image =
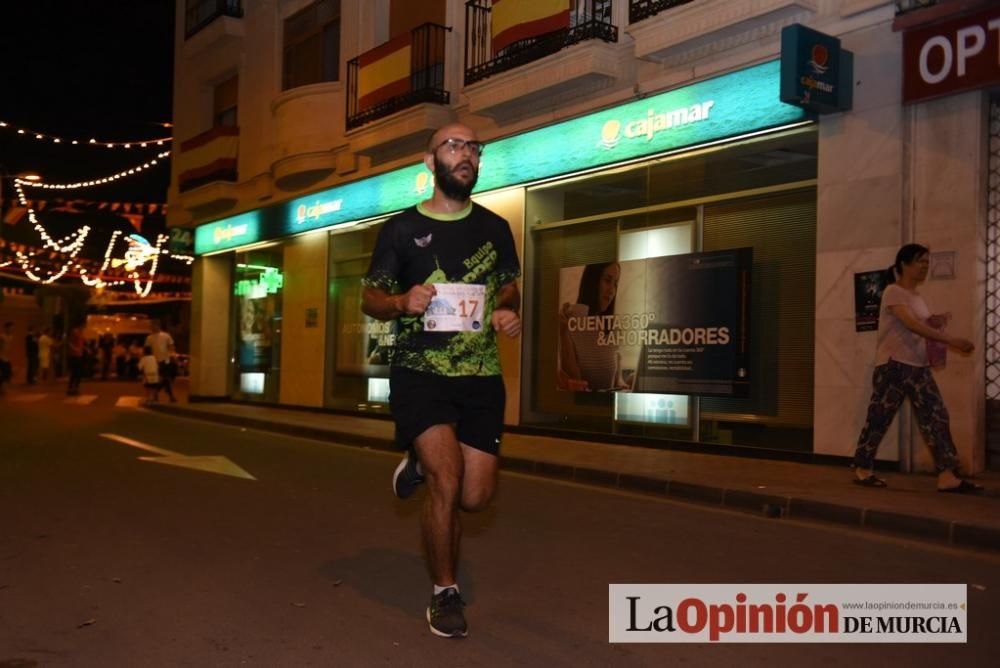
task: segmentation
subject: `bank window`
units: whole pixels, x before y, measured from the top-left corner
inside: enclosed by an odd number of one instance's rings
[[[689,417],[690,398],[686,395],[674,395],[647,393],[615,392],[614,397],[614,420],[619,423],[652,424],[690,428]],[[693,252],[694,226],[694,216],[692,211],[692,220],[659,227],[636,229],[623,229],[619,235],[619,262],[624,262]],[[622,346],[620,352],[622,359],[622,378],[625,385],[631,387],[634,382],[641,350],[639,346]],[[638,221],[640,226],[647,216],[641,216]],[[623,312],[629,312],[626,305]],[[622,227],[629,223],[625,220]]]
[[[238,125],[237,111],[238,107],[238,76],[234,76],[214,86],[213,103],[213,127],[223,126],[234,127]]]
[[[319,0],[284,21],[283,59],[283,90],[316,83],[339,80],[341,12],[340,0]]]
[[[237,253],[233,285],[233,317],[235,337],[234,365],[236,397],[241,399],[273,402],[278,401],[282,320],[282,296],[284,284],[282,253],[279,247]]]

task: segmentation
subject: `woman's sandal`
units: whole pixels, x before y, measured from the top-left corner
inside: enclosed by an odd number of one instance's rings
[[[886,481],[872,474],[863,479],[855,477],[853,482],[858,485],[868,487],[882,488],[887,487]]]
[[[968,480],[962,479],[958,485],[953,487],[943,489],[939,489],[936,491],[943,493],[974,494],[978,494],[984,491],[983,487],[975,484]]]

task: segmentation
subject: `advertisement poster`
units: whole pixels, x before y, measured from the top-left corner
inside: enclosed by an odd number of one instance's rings
[[[855,273],[855,288],[856,332],[877,331],[879,322],[880,305],[882,293],[885,287],[886,278],[884,270]]]
[[[376,320],[365,315],[360,311],[361,288],[359,279],[340,279],[336,288],[340,296],[338,300],[337,325],[338,335],[336,339],[335,368],[338,373],[388,378],[389,373],[389,355],[395,340],[395,323]]]
[[[272,337],[272,322],[274,315],[275,299],[271,296],[257,297],[247,294],[239,295],[240,329],[239,364],[240,372],[255,372],[268,371],[271,365]]]
[[[559,389],[571,391],[627,391],[647,393],[723,396],[745,396],[751,380],[748,372],[750,279],[752,268],[752,248],[742,248],[564,268],[560,272],[559,343],[557,380]]]

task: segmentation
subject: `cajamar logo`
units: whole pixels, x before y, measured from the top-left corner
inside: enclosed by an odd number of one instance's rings
[[[213,239],[215,244],[232,241],[235,238],[243,235],[247,233],[248,228],[246,224],[236,225],[227,224],[225,227],[215,227],[213,234]]]
[[[652,140],[659,132],[708,120],[715,102],[711,100],[659,113],[654,109],[648,109],[646,116],[623,123],[617,119],[611,119],[605,122],[602,127],[600,140],[597,146],[610,150],[619,144],[623,136],[627,139],[634,139],[644,137],[647,142]]]
[[[816,44],[812,47],[811,54],[811,59],[808,63],[812,68],[815,74],[825,74],[829,68],[828,66],[829,54],[828,50],[823,44]]]
[[[429,172],[421,170],[417,175],[415,179],[415,187],[414,189],[417,194],[422,195],[427,191],[430,184],[430,176]]]

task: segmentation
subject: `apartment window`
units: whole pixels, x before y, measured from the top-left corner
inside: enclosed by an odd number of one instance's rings
[[[234,127],[238,125],[237,111],[238,107],[238,76],[234,76],[222,82],[215,86],[213,100],[213,127],[226,126]]]
[[[284,26],[283,71],[283,90],[321,82],[339,80],[339,59],[341,11],[340,0],[320,0],[285,20]]]

